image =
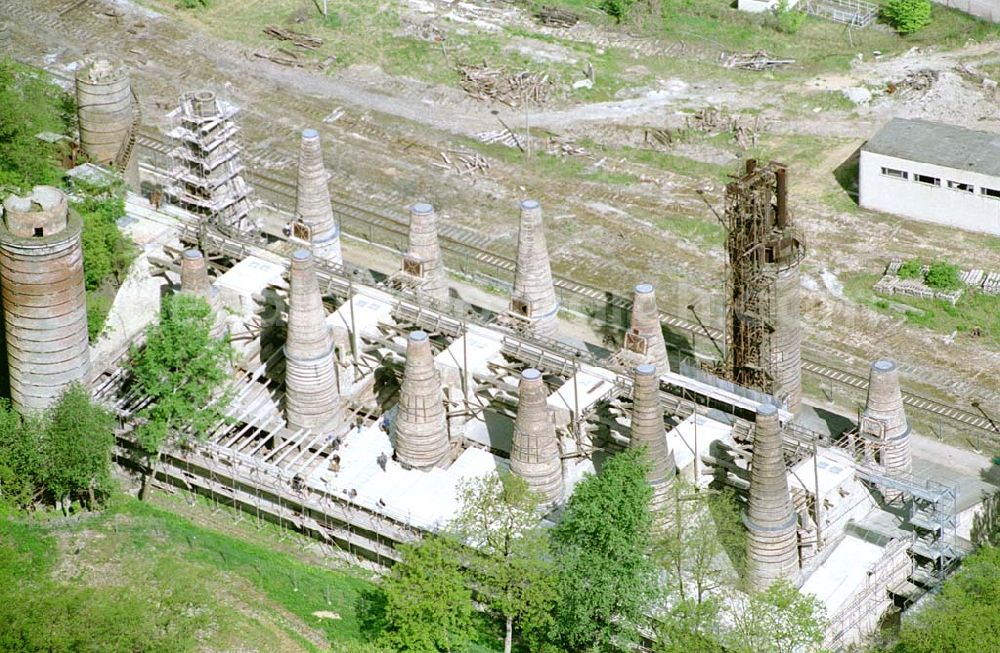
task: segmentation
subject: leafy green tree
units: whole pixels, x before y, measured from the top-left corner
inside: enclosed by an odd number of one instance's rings
[[[697,606],[708,599],[710,594],[722,588],[731,588],[738,585],[745,549],[745,530],[741,521],[739,508],[731,494],[697,490],[691,483],[681,478],[675,478],[670,489],[664,517],[669,526],[654,541],[654,557],[666,572],[669,592],[680,601],[692,600]]]
[[[653,598],[656,584],[655,570],[647,555],[651,544],[651,516],[648,508],[652,491],[645,479],[647,461],[642,450],[629,450],[616,455],[605,463],[599,475],[591,475],[580,481],[567,504],[563,518],[551,533],[556,564],[559,593],[553,612],[553,624],[549,630],[551,642],[566,651],[604,651],[616,648],[625,648],[638,637],[638,626],[645,621],[645,613]]]
[[[789,0],[780,0],[775,8],[775,18],[778,31],[789,34],[794,34],[798,32],[806,18],[806,14],[789,6]]]
[[[219,392],[227,376],[227,363],[232,353],[228,339],[219,340],[211,338],[210,333],[214,318],[211,307],[202,298],[187,294],[178,294],[164,298],[159,322],[147,328],[146,347],[131,352],[131,372],[140,392],[151,399],[150,403],[137,414],[136,441],[146,457],[147,468],[140,497],[144,498],[164,448],[174,442],[183,442],[190,438],[203,439],[225,419],[226,395]]]
[[[925,278],[925,283],[932,288],[949,291],[958,289],[962,287],[962,283],[959,269],[957,266],[941,261],[931,264]]]
[[[985,498],[979,511],[974,515],[970,538],[977,547],[988,546],[1000,546],[1000,492],[994,492]]]
[[[674,604],[668,613],[660,616],[654,621],[654,630],[657,638],[652,647],[655,653],[725,653],[721,642],[721,600],[714,596],[707,596],[700,602],[690,599],[683,599]]]
[[[889,0],[882,9],[882,16],[901,34],[907,35],[918,31],[931,24],[932,6],[932,0]]]
[[[39,497],[41,485],[42,455],[42,441],[44,433],[44,426],[39,418],[22,419],[12,408],[8,399],[0,398],[0,503],[14,509],[25,510],[33,506]]]
[[[116,419],[109,411],[93,403],[87,390],[82,385],[72,385],[48,412],[43,446],[44,482],[46,490],[61,504],[65,513],[72,496],[86,496],[88,508],[93,508],[98,498],[107,494],[111,487],[111,469]]]
[[[894,653],[978,653],[997,650],[997,643],[1000,639],[1000,548],[987,545],[966,558],[958,572],[944,582],[939,593],[933,597],[925,608],[904,619],[898,644],[892,649]]]
[[[95,340],[103,330],[112,302],[105,290],[117,288],[123,280],[138,253],[138,247],[119,229],[118,220],[125,216],[125,186],[120,180],[109,184],[94,184],[76,180],[73,185],[76,198],[72,206],[80,215],[83,222],[82,243],[84,259],[84,273],[87,296],[88,331],[91,342]]]
[[[459,544],[443,537],[428,535],[420,543],[400,546],[402,559],[395,564],[382,585],[386,601],[384,643],[398,650],[424,652],[460,650],[470,639],[470,634],[473,629],[473,606],[471,592],[462,573]]]
[[[922,265],[917,259],[911,259],[904,262],[900,267],[897,274],[900,278],[907,279],[914,279],[922,277]]]
[[[599,5],[600,9],[610,16],[615,19],[616,23],[620,24],[627,19],[636,0],[600,0]]]
[[[0,191],[6,189],[24,193],[37,184],[60,185],[63,175],[57,161],[58,147],[37,139],[37,134],[45,131],[61,134],[69,134],[75,115],[73,98],[41,73],[16,64],[10,58],[0,58]]]
[[[470,562],[474,583],[491,609],[503,617],[505,624],[504,652],[511,653],[515,625],[524,638],[537,646],[537,636],[551,625],[551,610],[556,590],[547,537],[540,527],[538,513],[540,498],[530,491],[525,480],[508,472],[502,472],[473,480],[460,486],[462,507],[452,526],[458,536],[478,550]]]
[[[731,601],[728,614],[731,625],[724,637],[725,650],[731,653],[794,653],[819,644],[823,641],[825,626],[824,606],[814,596],[801,593],[788,582],[783,580],[773,583],[765,592],[759,592]]]

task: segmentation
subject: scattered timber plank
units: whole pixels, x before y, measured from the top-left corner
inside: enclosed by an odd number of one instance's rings
[[[543,25],[560,28],[571,28],[579,22],[580,16],[574,12],[562,8],[546,5],[542,5],[534,14],[537,21]]]
[[[287,30],[275,25],[268,25],[263,30],[264,34],[277,40],[288,41],[299,47],[306,49],[313,50],[319,49],[324,43],[323,39],[307,34],[291,30]]]
[[[723,67],[759,71],[783,66],[795,63],[795,59],[777,59],[772,57],[765,51],[761,50],[750,54],[723,55],[722,58]]]

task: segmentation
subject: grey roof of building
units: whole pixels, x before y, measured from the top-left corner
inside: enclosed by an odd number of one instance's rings
[[[889,156],[1000,177],[1000,135],[992,133],[972,130],[956,126],[928,121],[894,118],[863,146],[862,150]]]

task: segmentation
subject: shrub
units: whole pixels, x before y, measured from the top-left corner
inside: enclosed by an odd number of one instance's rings
[[[929,286],[936,289],[948,291],[952,290],[956,290],[962,287],[962,283],[958,267],[944,262],[936,262],[931,265],[924,282]]]
[[[901,34],[905,35],[914,33],[929,25],[931,21],[932,5],[931,0],[890,0],[882,10],[883,17]]]
[[[795,10],[789,7],[789,0],[779,0],[775,13],[778,31],[788,34],[794,34],[798,32],[806,18],[806,14],[801,11]]]
[[[208,7],[210,4],[210,0],[178,0],[177,5],[178,7],[188,9],[195,9],[203,7]]]
[[[907,279],[912,279],[919,278],[922,274],[922,265],[918,260],[912,259],[903,263],[897,273],[900,278]]]
[[[636,0],[600,0],[599,7],[603,11],[615,19],[616,23],[622,23],[628,16]]]

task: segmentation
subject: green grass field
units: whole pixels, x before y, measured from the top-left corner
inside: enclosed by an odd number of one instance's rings
[[[370,573],[338,561],[340,569],[331,569],[304,561],[273,540],[282,531],[271,525],[258,530],[245,519],[241,527],[206,528],[172,512],[120,497],[107,512],[64,520],[0,519],[0,629],[0,651],[91,651],[109,653],[120,651],[309,651],[354,650],[378,635],[365,620],[366,608],[377,601],[377,587]],[[201,520],[228,526],[235,522],[227,510],[211,513],[204,503],[194,508]],[[496,649],[478,644],[469,653],[483,653]]]

